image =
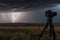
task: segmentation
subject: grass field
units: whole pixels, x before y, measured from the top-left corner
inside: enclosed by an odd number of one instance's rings
[[[42,25],[27,25],[29,26],[25,25],[27,26],[0,26],[0,40],[38,40],[39,38],[39,36],[44,28],[44,25],[40,26]],[[50,27],[48,27],[42,37],[41,40],[52,40],[52,36],[51,38],[47,35],[49,35],[49,30],[48,32],[49,28]],[[58,40],[60,40],[60,27],[58,25],[54,27],[56,33],[57,39]]]

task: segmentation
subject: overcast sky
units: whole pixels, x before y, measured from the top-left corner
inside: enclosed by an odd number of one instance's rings
[[[53,11],[56,11],[58,13],[56,17],[54,19],[54,23],[60,23],[60,0],[0,0],[0,23],[16,23],[14,22],[19,23],[46,23],[45,11],[49,10],[49,9]]]

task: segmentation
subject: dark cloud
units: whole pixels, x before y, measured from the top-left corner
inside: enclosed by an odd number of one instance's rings
[[[52,7],[57,5],[51,5],[54,4],[58,4],[60,1],[60,0],[0,0],[0,10],[8,11],[8,10],[16,8],[21,8],[18,10],[29,10],[39,8]]]

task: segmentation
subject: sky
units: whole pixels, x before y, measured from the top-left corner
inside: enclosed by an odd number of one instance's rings
[[[50,9],[51,10],[54,12],[54,11],[57,12],[57,16],[53,18],[53,22],[56,23],[60,23],[60,0],[0,0],[0,23],[46,23],[47,22],[47,18],[45,16],[45,12]]]

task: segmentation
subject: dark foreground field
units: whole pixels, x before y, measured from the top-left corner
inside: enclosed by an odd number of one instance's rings
[[[44,24],[42,25],[1,25],[0,28],[0,40],[38,40],[39,38],[39,36],[44,28],[45,25]],[[42,40],[52,40],[52,36],[50,39],[49,34],[49,27],[48,27],[45,32],[41,39]],[[56,34],[57,40],[60,40],[60,25],[54,25]]]
[[[39,34],[42,32],[40,31],[36,31],[24,30],[1,30],[0,33],[0,40],[38,40],[39,38]],[[52,40],[52,38],[49,38],[49,32],[45,32],[41,39],[42,40]],[[60,40],[60,32],[56,32],[57,36],[57,40]]]

